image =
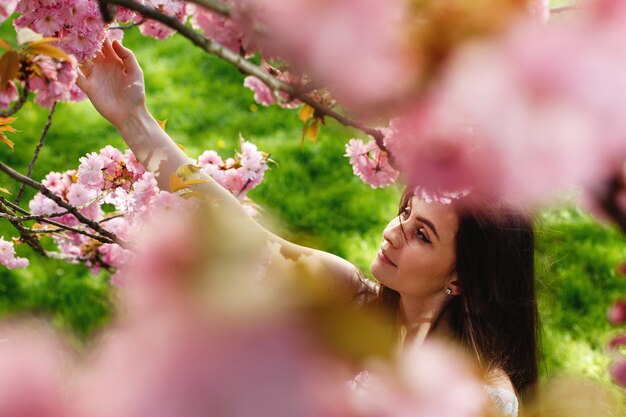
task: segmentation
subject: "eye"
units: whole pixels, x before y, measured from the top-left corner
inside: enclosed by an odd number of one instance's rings
[[[401,218],[404,220],[406,220],[410,217],[410,213],[411,211],[409,206],[407,206],[403,211],[401,214]]]
[[[416,234],[417,238],[421,240],[426,243],[432,243],[428,238],[425,232],[425,228],[422,227],[417,229]]]

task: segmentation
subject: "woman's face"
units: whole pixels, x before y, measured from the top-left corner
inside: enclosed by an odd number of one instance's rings
[[[376,257],[371,264],[371,272],[381,283],[405,296],[424,297],[443,291],[453,278],[456,255],[455,240],[459,220],[453,206],[436,203],[427,203],[414,196],[409,199],[404,211],[398,216],[391,220],[383,232],[383,241]]]

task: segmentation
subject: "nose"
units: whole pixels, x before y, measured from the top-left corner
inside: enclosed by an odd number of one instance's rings
[[[401,246],[403,239],[402,225],[400,221],[392,223],[386,227],[383,233],[383,244],[387,243],[386,244],[393,248],[398,248]]]

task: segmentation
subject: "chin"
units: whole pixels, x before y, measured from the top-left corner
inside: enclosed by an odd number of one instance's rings
[[[388,287],[387,282],[386,275],[388,275],[384,273],[385,264],[384,266],[377,258],[374,258],[374,259],[370,265],[370,271],[374,277],[375,278],[382,284]]]

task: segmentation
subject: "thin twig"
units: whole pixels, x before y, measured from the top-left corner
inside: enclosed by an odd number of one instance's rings
[[[20,235],[20,239],[34,250],[41,255],[45,257],[46,253],[44,249],[36,236],[31,233],[23,226],[21,221],[17,218],[13,218],[8,221],[16,228]],[[4,204],[0,200],[0,212],[2,212],[10,215],[14,215],[16,214],[12,211]]]
[[[84,235],[105,244],[116,243],[116,242],[109,238],[101,236],[88,232],[83,228],[78,228],[66,225],[57,221],[51,220],[51,217],[58,217],[54,214],[47,215],[34,215],[18,206],[16,206],[0,195],[0,202],[25,215],[20,217],[14,216],[22,222],[24,221],[35,220],[55,226],[58,228],[80,234]],[[52,232],[58,230],[50,229],[46,229]],[[68,211],[64,214],[73,214]],[[6,216],[1,216],[0,216],[12,220]],[[36,233],[42,233],[41,231]],[[102,223],[103,221],[97,222]]]
[[[157,10],[137,3],[131,0],[99,0],[101,8],[107,11],[109,18],[108,5],[113,4],[122,6],[136,11],[146,17],[160,22],[179,32],[183,36],[190,40],[193,44],[210,53],[230,63],[243,73],[257,77],[273,90],[280,90],[314,108],[316,115],[330,117],[342,124],[360,130],[374,138],[378,146],[389,154],[384,142],[384,136],[380,130],[368,127],[337,112],[318,102],[310,96],[302,93],[292,86],[279,80],[260,67],[220,44],[203,36],[174,17],[162,14]],[[389,162],[393,164],[391,158]]]
[[[110,239],[114,242],[125,248],[128,246],[114,234],[100,226],[100,224],[86,217],[75,207],[71,205],[55,194],[50,190],[41,184],[17,172],[5,164],[0,162],[0,170],[4,172],[16,180],[36,189],[44,195],[52,200],[61,207],[64,208],[77,218],[80,222],[86,225],[99,234]]]
[[[57,102],[55,101],[52,106],[48,115],[47,120],[32,158],[28,166],[26,177],[31,177],[32,171],[35,163],[39,155],[52,122],[52,118],[55,111],[56,106]],[[26,185],[22,183],[15,199],[15,204],[18,206],[23,195]]]
[[[131,29],[131,28],[139,26],[145,23],[146,19],[141,19],[141,20],[137,22],[133,22],[132,24],[125,25],[111,26],[106,29],[108,30],[123,30],[123,31]]]
[[[29,93],[29,89],[27,81],[22,88],[22,93],[20,96],[18,101],[9,109],[4,111],[0,111],[0,117],[7,117],[12,115],[16,113],[25,103]]]

